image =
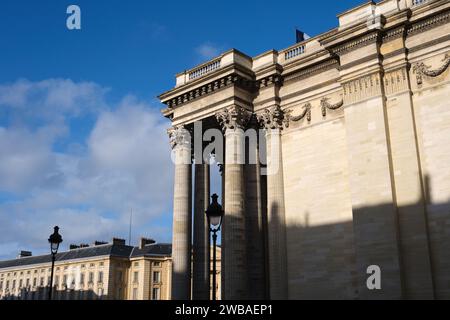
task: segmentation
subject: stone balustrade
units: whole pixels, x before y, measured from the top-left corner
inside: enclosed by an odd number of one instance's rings
[[[189,72],[189,77],[188,75],[189,80],[193,80],[200,77],[217,69],[220,68],[221,64],[221,63],[220,59],[219,59],[193,70],[194,71]]]

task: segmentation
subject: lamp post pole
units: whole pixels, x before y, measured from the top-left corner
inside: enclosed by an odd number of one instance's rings
[[[212,239],[213,237],[213,282],[213,300],[216,300],[216,272],[217,274],[216,265],[216,247],[217,237],[217,233],[220,229],[220,227],[216,229],[210,228],[210,231],[213,232]]]
[[[216,300],[216,275],[217,271],[216,266],[216,261],[217,259],[216,254],[217,232],[220,231],[222,220],[224,213],[222,207],[218,202],[218,195],[216,194],[211,195],[212,201],[207,210],[206,209],[206,213],[208,220],[208,225],[213,226],[208,229],[212,232],[213,244],[213,279],[212,283],[213,283],[212,287],[213,293],[212,300]]]
[[[55,254],[52,253],[52,261],[51,270],[50,283],[48,295],[48,299],[51,300],[52,300],[52,292],[53,284],[54,268],[55,258]]]
[[[53,234],[51,234],[48,240],[50,244],[51,253],[52,257],[51,273],[50,280],[50,285],[48,295],[48,300],[52,300],[53,283],[54,267],[57,252],[60,244],[63,240],[61,236],[58,232],[60,227],[56,226],[55,225]]]

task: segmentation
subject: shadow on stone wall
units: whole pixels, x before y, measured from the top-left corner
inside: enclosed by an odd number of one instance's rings
[[[66,290],[53,290],[52,296],[52,300],[97,300],[108,299],[107,295],[100,296],[90,289],[88,290],[74,290],[68,289]],[[40,287],[35,290],[31,290],[24,288],[20,290],[19,294],[15,295],[10,294],[3,297],[2,300],[48,300],[48,287]]]
[[[404,206],[397,206],[392,203],[381,204],[353,209],[353,220],[329,224],[313,225],[310,212],[297,213],[304,216],[301,224],[287,226],[286,234],[288,246],[288,292],[291,299],[450,299],[450,200],[443,203],[432,202],[429,177],[424,182],[424,198],[413,204]],[[366,283],[368,277],[367,266],[376,265],[381,268],[381,290],[368,290]],[[335,216],[331,207],[330,216]]]

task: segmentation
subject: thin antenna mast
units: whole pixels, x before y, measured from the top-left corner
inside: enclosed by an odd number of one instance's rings
[[[131,207],[130,215],[129,230],[129,245],[131,245],[131,241],[132,227],[132,220],[133,210]]]

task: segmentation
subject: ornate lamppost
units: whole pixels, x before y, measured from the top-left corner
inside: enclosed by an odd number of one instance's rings
[[[50,235],[49,239],[48,240],[50,244],[51,253],[52,257],[51,273],[50,280],[50,286],[48,295],[48,299],[51,300],[52,298],[53,284],[54,266],[56,255],[58,251],[59,247],[60,244],[63,240],[61,236],[58,231],[59,231],[59,227],[55,225],[54,229],[54,233]]]
[[[211,196],[212,200],[211,204],[207,207],[206,213],[208,221],[210,233],[212,233],[213,243],[213,300],[216,300],[216,250],[217,232],[220,231],[224,213],[222,206],[218,202],[218,194],[214,194]]]

